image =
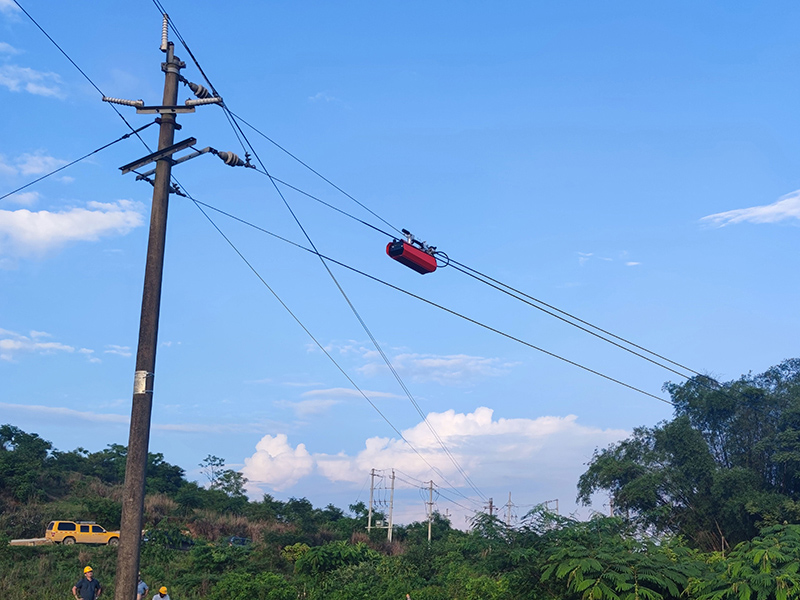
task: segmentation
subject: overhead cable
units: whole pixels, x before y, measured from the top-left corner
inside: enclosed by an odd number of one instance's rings
[[[154,124],[154,121],[148,124],[120,137],[115,140],[92,151],[79,158],[72,161],[34,180],[12,191],[0,196],[0,201],[27,188],[83,160],[131,136],[138,133]]]
[[[449,308],[358,269],[328,256],[321,255],[326,260],[331,262],[383,285],[407,295],[497,334],[528,347],[612,382],[666,404],[673,405],[670,401],[588,367],[542,348]],[[239,217],[198,200],[193,200],[198,204],[268,235],[312,254],[319,254],[314,250],[281,236]]]
[[[254,274],[309,337],[334,365],[360,395],[364,398],[392,429],[426,465],[435,471],[437,470],[385,415],[336,360],[324,346],[310,331],[270,285],[266,281],[257,270],[232,241],[219,227],[202,207],[213,208],[187,195],[193,202],[213,227],[223,238],[246,265]]]
[[[294,220],[319,258],[323,266],[355,316],[410,401],[440,446],[467,483],[480,497],[485,497],[453,455],[428,420],[426,416],[364,320],[338,280],[326,263],[321,253],[318,252],[316,246],[277,184],[272,178],[257,152],[238,123],[234,119],[228,118],[241,144],[243,138],[252,153],[273,185],[276,191]],[[220,96],[216,90],[172,20],[168,20],[172,29],[194,62],[215,96]],[[157,0],[152,0],[163,16],[166,14],[162,4]],[[444,475],[435,467],[431,468],[444,479]],[[226,114],[231,111],[222,103],[222,107]],[[378,216],[370,210],[373,215]]]
[[[95,83],[51,36],[47,32],[17,0],[12,0],[16,5],[62,54],[80,73],[94,88],[102,96],[106,96]],[[138,133],[119,110],[113,104],[109,104],[116,113],[130,130],[136,134],[136,135],[149,151],[152,152],[147,144],[138,134]]]

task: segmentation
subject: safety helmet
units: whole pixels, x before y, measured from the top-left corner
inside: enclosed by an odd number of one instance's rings
[[[86,566],[84,569],[84,574],[90,572],[94,571],[93,570],[91,566]]]
[[[163,586],[159,589],[159,593],[163,595],[167,594],[168,589],[164,586]]]

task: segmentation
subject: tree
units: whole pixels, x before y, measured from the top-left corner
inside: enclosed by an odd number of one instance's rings
[[[564,540],[550,557],[541,579],[546,582],[554,580],[562,582],[567,588],[556,595],[561,598],[588,600],[664,600],[683,596],[691,578],[700,575],[699,564],[688,549],[669,539],[659,541],[627,535],[621,527],[615,533],[581,539],[573,537]],[[613,519],[600,519],[614,527]]]
[[[220,474],[223,470],[225,465],[225,459],[210,454],[198,465],[201,467],[201,471],[209,481],[210,487],[214,486]]]
[[[46,492],[46,484],[45,469],[48,465],[49,452],[52,448],[52,444],[35,434],[26,433],[20,429],[8,424],[0,426],[0,489],[7,491],[17,500],[26,501],[45,498]]]
[[[212,485],[210,489],[221,491],[231,498],[240,497],[245,497],[245,485],[248,480],[244,477],[242,473],[229,469],[225,469],[219,473],[217,479]]]
[[[209,481],[209,489],[220,491],[230,498],[243,498],[246,496],[245,491],[245,486],[248,480],[244,477],[242,473],[229,469],[225,469],[225,459],[209,454],[200,464],[201,470]]]
[[[710,557],[711,572],[693,580],[689,592],[698,600],[786,600],[800,597],[800,528],[796,525],[766,527],[757,538],[740,544],[726,557],[716,556]]]
[[[800,516],[800,359],[791,359],[757,376],[748,375],[724,384],[702,375],[681,384],[665,384],[675,406],[675,419],[652,428],[637,428],[631,437],[594,454],[588,469],[580,479],[578,499],[586,505],[595,491],[610,492],[616,509],[647,531],[685,534],[698,548],[722,549],[755,536],[762,525],[783,522],[798,522]]]

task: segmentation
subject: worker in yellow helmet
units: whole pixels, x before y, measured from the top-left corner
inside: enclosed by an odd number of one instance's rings
[[[72,594],[76,600],[96,600],[102,594],[102,587],[99,581],[93,577],[93,571],[91,566],[86,566],[84,569],[84,577],[79,580],[72,588]]]
[[[159,590],[153,597],[154,600],[170,600],[170,598],[166,591],[168,591],[166,587],[162,586]]]

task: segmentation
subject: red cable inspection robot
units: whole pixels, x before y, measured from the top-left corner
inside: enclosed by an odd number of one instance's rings
[[[402,233],[406,235],[406,241],[397,239],[387,244],[386,251],[387,255],[395,260],[421,274],[433,273],[437,267],[436,259],[434,255],[436,248],[416,239],[409,231],[403,228]]]

